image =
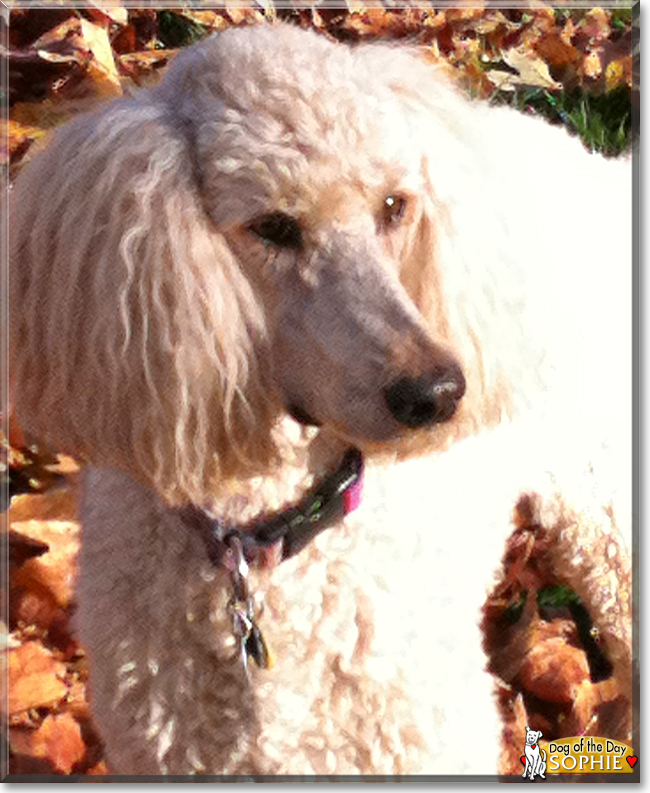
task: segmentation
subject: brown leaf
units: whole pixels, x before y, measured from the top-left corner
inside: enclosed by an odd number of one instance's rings
[[[126,53],[119,57],[119,65],[122,72],[139,84],[142,80],[151,77],[154,71],[163,67],[177,54],[177,50],[166,49],[164,50],[148,50]]]
[[[34,127],[42,133],[59,125],[69,118],[63,113],[59,107],[49,100],[46,100],[39,103],[27,102],[19,102],[12,106],[11,111],[11,119],[18,124],[29,127]]]
[[[9,512],[9,523],[13,525],[19,522],[39,520],[44,521],[52,520],[75,521],[77,516],[77,500],[78,474],[72,474],[65,480],[65,487],[53,488],[42,493],[16,495],[12,500]],[[63,465],[56,467],[57,473],[67,470]],[[54,467],[47,466],[50,471]],[[29,536],[33,537],[33,532]]]
[[[403,16],[386,13],[382,8],[371,8],[361,11],[356,7],[346,19],[343,28],[350,31],[354,32],[360,36],[369,36],[390,35],[398,36],[403,34],[405,30]]]
[[[206,11],[183,8],[176,11],[181,15],[189,20],[212,30],[223,30],[231,25],[225,17],[215,11]]]
[[[107,30],[103,27],[94,24],[85,19],[81,19],[81,35],[83,43],[91,54],[92,58],[88,65],[88,73],[93,78],[98,94],[102,96],[119,96],[123,94]]]
[[[15,626],[21,623],[27,626],[34,626],[48,632],[48,641],[64,651],[74,649],[70,624],[68,613],[57,604],[50,590],[43,587],[38,587],[34,584],[29,590],[21,587],[12,587],[10,593],[10,606],[9,613],[11,625]]]
[[[521,683],[526,690],[549,702],[564,703],[571,703],[578,689],[579,685],[589,680],[589,666],[584,651],[567,643],[563,637],[555,637],[539,643],[530,648],[520,668],[519,677]]]
[[[583,33],[595,42],[600,41],[609,37],[611,33],[610,18],[609,12],[601,8],[594,8],[586,13],[581,29]]]
[[[2,165],[8,164],[11,159],[22,154],[31,143],[34,140],[45,135],[44,131],[32,126],[19,124],[21,123],[8,119],[0,121],[0,133],[2,137],[0,145],[0,157]],[[15,431],[11,439],[16,438]]]
[[[552,66],[561,67],[578,61],[580,57],[579,51],[572,45],[566,41],[560,33],[556,31],[552,31],[541,36],[535,44],[535,51]]]
[[[58,715],[48,715],[36,730],[28,730],[17,728],[10,728],[9,740],[11,748],[14,753],[48,760],[55,769],[63,774],[70,774],[74,766],[80,762],[85,756],[86,748],[82,739],[79,726],[69,713],[65,713]]]
[[[136,48],[137,38],[137,34],[134,25],[127,25],[119,30],[111,39],[111,45],[114,53],[121,54],[131,52]]]
[[[533,29],[540,33],[551,30],[556,26],[555,10],[547,5],[540,5],[533,10],[534,21],[532,25]]]
[[[259,22],[264,21],[264,13],[253,7],[228,7],[225,11],[229,19],[236,25],[247,23]]]
[[[87,775],[107,775],[111,772],[108,769],[105,761],[101,760],[93,766],[87,771]]]
[[[38,52],[40,56],[49,60],[56,56],[61,60],[75,61],[79,59],[75,40],[80,28],[80,19],[73,15],[60,24],[44,33],[32,44],[32,48]]]
[[[61,680],[65,673],[65,666],[54,659],[49,651],[39,641],[30,641],[15,649],[9,650],[2,655],[0,663],[7,670],[8,688],[7,710],[9,715],[34,708],[53,705],[60,701],[67,691],[66,685]]]
[[[13,522],[12,527],[19,532],[49,545],[51,550],[40,558],[27,561],[16,571],[13,580],[15,586],[21,586],[28,590],[33,588],[46,587],[52,594],[57,604],[63,608],[67,608],[71,602],[76,571],[76,558],[79,547],[79,526],[78,522],[53,520],[49,521],[32,520]]]
[[[482,17],[484,13],[483,3],[479,1],[480,2],[473,3],[471,8],[455,8],[448,9],[444,12],[448,23],[461,22],[465,22]]]
[[[0,532],[0,537],[8,539],[9,553],[9,562],[11,567],[19,567],[26,561],[31,558],[35,558],[44,554],[49,550],[49,546],[45,543],[25,536],[13,530],[9,530],[6,534]]]
[[[107,26],[113,23],[123,26],[128,24],[128,12],[126,8],[121,7],[119,0],[112,0],[114,7],[108,8],[103,4],[94,0],[88,0],[88,7],[84,10],[92,20],[97,24]]]

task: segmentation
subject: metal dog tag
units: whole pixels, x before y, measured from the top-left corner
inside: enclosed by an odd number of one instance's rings
[[[231,571],[232,595],[227,607],[232,621],[233,633],[238,642],[240,659],[248,678],[250,679],[249,664],[249,659],[253,659],[259,668],[268,669],[272,667],[272,657],[263,634],[256,621],[254,600],[249,591],[247,579],[248,571],[248,565],[245,559],[241,542],[237,536],[232,536],[227,540],[233,559],[233,566]]]

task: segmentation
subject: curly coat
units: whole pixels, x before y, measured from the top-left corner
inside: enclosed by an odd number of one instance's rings
[[[15,407],[27,432],[86,461],[79,620],[91,659],[93,703],[113,770],[123,773],[496,773],[500,735],[478,622],[522,493],[534,494],[529,522],[548,532],[557,574],[589,603],[624,692],[630,684],[629,564],[629,503],[630,342],[625,324],[629,287],[627,242],[598,219],[615,212],[631,218],[630,166],[590,156],[563,132],[510,111],[468,102],[412,50],[382,44],[350,48],[287,26],[227,31],[179,55],[160,85],[65,125],[18,180],[11,201],[10,367]],[[252,689],[232,657],[225,573],[210,567],[201,540],[182,524],[175,507],[194,502],[237,524],[292,497],[352,443],[371,461],[360,515],[273,571],[253,573],[267,600],[265,627],[278,658],[275,671],[255,671]],[[451,419],[408,429],[386,405],[386,390],[402,377],[414,380],[462,370],[466,391]],[[617,563],[602,595],[602,567],[578,552],[585,536],[608,539]],[[284,245],[264,238],[259,221],[280,215],[293,235]],[[320,424],[320,431],[301,429],[285,416],[294,407]],[[555,173],[581,191],[570,204],[551,176]],[[423,459],[397,464],[396,460],[425,452]]]

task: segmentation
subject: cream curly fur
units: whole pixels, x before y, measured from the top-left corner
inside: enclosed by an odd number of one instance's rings
[[[406,48],[381,45],[348,48],[286,25],[225,32],[179,55],[160,85],[64,126],[16,183],[11,204],[11,374],[17,413],[28,432],[87,461],[79,623],[91,657],[93,705],[114,771],[121,773],[496,773],[500,734],[478,624],[488,587],[494,581],[516,504],[523,493],[536,494],[537,523],[558,535],[558,578],[574,587],[591,607],[621,681],[630,677],[629,584],[610,575],[603,599],[600,560],[576,562],[583,522],[586,535],[611,538],[612,556],[629,572],[630,456],[629,244],[623,223],[631,217],[631,167],[590,156],[563,132],[513,112],[470,103],[452,90],[445,77]],[[321,536],[296,558],[254,578],[266,601],[264,625],[278,662],[271,672],[255,671],[251,688],[232,655],[223,572],[210,568],[201,539],[180,522],[175,507],[192,501],[237,524],[294,496],[351,443],[363,449],[370,461],[363,507],[344,525]],[[382,393],[389,382],[454,362],[462,368],[468,388],[453,420],[410,432],[390,415]],[[274,211],[300,219],[301,248],[270,246],[249,230],[255,220]],[[319,432],[297,428],[284,412],[294,402],[323,424]],[[406,199],[405,217],[389,225],[382,213],[388,195]],[[395,459],[425,452],[427,457],[397,464]]]

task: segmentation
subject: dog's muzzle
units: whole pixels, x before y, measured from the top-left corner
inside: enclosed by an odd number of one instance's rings
[[[391,414],[398,422],[409,428],[417,428],[446,421],[454,415],[459,401],[464,395],[466,386],[464,376],[459,366],[454,364],[443,370],[430,375],[423,375],[416,378],[402,377],[385,389],[385,399]]]

